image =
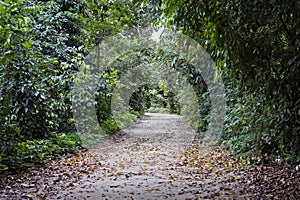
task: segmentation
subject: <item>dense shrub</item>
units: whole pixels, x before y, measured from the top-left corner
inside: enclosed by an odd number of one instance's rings
[[[246,154],[248,158],[259,157],[263,160],[270,157],[283,161],[285,160],[300,161],[299,131],[300,127],[299,115],[300,83],[300,59],[299,55],[300,43],[299,36],[300,18],[299,1],[278,1],[274,0],[268,1],[259,0],[251,1],[200,1],[196,0],[188,1],[183,0],[179,1],[168,0],[163,3],[164,11],[168,23],[173,25],[195,39],[210,52],[212,57],[217,61],[217,67],[226,85],[227,101],[227,117],[224,131],[221,136],[221,141],[235,151]]]
[[[59,144],[55,147],[54,140],[62,133],[73,133],[75,129],[72,111],[71,92],[74,76],[77,72],[84,58],[92,48],[108,34],[117,32],[122,23],[134,23],[134,19],[130,19],[125,16],[119,16],[119,11],[129,14],[131,11],[121,2],[97,2],[86,0],[67,1],[63,0],[50,1],[28,0],[6,0],[0,2],[0,51],[3,52],[0,57],[0,158],[4,164],[0,165],[1,170],[21,165],[23,161],[27,163],[41,160],[49,155],[39,148],[43,145],[50,151],[49,156],[57,153],[75,150],[71,145],[63,147]],[[109,132],[116,130],[109,120],[105,125]],[[16,151],[19,157],[15,159],[12,153]],[[29,155],[29,148],[33,148],[33,154]],[[20,149],[25,150],[23,155]],[[40,150],[44,154],[39,154]]]

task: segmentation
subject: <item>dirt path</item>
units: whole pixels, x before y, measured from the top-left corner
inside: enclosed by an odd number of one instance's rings
[[[293,165],[272,163],[268,165],[259,165],[247,168],[228,151],[218,146],[210,146],[195,138],[196,134],[179,115],[153,114],[148,113],[132,126],[109,138],[103,140],[87,152],[83,152],[57,160],[49,162],[42,166],[33,168],[19,174],[8,176],[4,185],[0,185],[0,200],[7,200],[29,199],[34,200],[53,200],[60,199],[64,200],[87,199],[91,200],[146,199],[152,200],[161,199],[183,200],[200,199],[252,199],[256,200],[267,199],[300,199],[300,172],[296,171]]]
[[[196,134],[179,115],[154,114],[148,113],[134,125],[124,130],[115,137],[103,141],[94,148],[90,150],[100,158],[101,166],[96,173],[87,175],[74,187],[70,191],[60,193],[51,197],[51,199],[109,199],[192,199],[208,197],[213,194],[229,196],[237,196],[235,192],[230,188],[226,187],[224,193],[220,194],[220,187],[223,187],[218,183],[221,179],[217,180],[209,179],[199,181],[188,167],[184,163],[184,159],[188,159],[184,155],[188,150],[198,146],[194,139]],[[190,166],[193,169],[198,168]]]

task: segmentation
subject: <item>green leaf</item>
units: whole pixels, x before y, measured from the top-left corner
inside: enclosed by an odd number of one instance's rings
[[[23,45],[25,49],[30,49],[32,46],[32,42],[30,40],[25,42],[24,41]]]

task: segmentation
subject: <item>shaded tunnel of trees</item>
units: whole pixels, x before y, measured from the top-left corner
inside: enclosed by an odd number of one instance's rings
[[[76,129],[72,111],[72,88],[75,77],[87,56],[97,45],[112,35],[118,34],[124,29],[150,26],[159,27],[163,26],[178,31],[192,38],[207,50],[216,63],[216,76],[224,81],[226,94],[226,116],[223,130],[219,134],[218,143],[224,145],[241,157],[246,158],[250,163],[265,162],[272,160],[287,161],[296,163],[300,162],[300,53],[300,1],[256,0],[249,2],[240,0],[232,1],[179,0],[120,1],[77,0],[73,1],[63,0],[0,0],[0,138],[0,172],[2,173],[42,163],[68,153],[72,153],[84,148]],[[121,128],[123,124],[113,118],[110,107],[115,85],[121,75],[131,68],[152,59],[167,63],[183,75],[196,92],[202,118],[190,117],[197,122],[194,126],[199,132],[205,131],[209,122],[210,106],[210,99],[207,87],[200,74],[192,65],[178,55],[165,54],[165,52],[148,50],[134,53],[136,55],[124,55],[109,66],[100,78],[95,96],[98,121],[105,134],[112,134]],[[141,86],[130,98],[130,112],[123,116],[125,120],[134,121],[146,111],[157,112],[166,112],[180,114],[183,110],[176,96],[164,81]]]

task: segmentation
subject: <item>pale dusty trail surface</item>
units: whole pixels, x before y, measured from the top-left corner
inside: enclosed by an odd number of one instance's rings
[[[236,196],[230,187],[226,186],[226,191],[222,192],[222,186],[218,183],[224,181],[223,177],[205,178],[200,180],[192,171],[198,168],[194,166],[187,167],[184,162],[188,162],[184,154],[191,149],[200,147],[196,138],[197,133],[192,130],[183,118],[177,115],[146,113],[138,122],[128,128],[121,131],[113,137],[105,139],[90,150],[95,156],[99,158],[101,165],[95,173],[86,175],[71,189],[52,196],[51,199],[119,199],[197,199],[211,196]],[[205,150],[203,145],[201,152],[205,153]]]
[[[151,200],[162,199],[182,200],[201,199],[252,199],[256,200],[273,199],[281,199],[298,200],[300,196],[300,174],[293,165],[273,163],[266,165],[258,165],[250,167],[245,165],[245,160],[239,160],[227,150],[217,145],[209,145],[197,136],[196,132],[191,129],[182,117],[176,115],[158,114],[147,113],[133,125],[98,143],[87,151],[63,157],[58,160],[51,161],[41,166],[33,167],[10,176],[0,176],[0,200],[55,200],[59,199],[66,200],[100,200],[104,199],[113,200],[133,199],[140,200],[147,199]]]

